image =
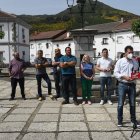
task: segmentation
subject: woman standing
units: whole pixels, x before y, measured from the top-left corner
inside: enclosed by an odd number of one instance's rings
[[[80,67],[81,78],[82,88],[82,94],[83,100],[82,104],[85,104],[86,102],[86,98],[87,100],[87,102],[90,106],[91,104],[91,99],[90,101],[91,95],[91,89],[94,76],[95,75],[94,64],[90,62],[90,58],[89,56],[85,54],[82,59],[82,61]]]

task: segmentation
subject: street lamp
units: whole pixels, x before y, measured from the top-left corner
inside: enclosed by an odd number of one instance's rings
[[[84,14],[87,13],[94,13],[95,12],[95,8],[97,4],[97,0],[76,0],[76,2],[78,6],[79,12],[77,13],[80,13],[82,26],[82,29],[84,29]],[[67,0],[67,4],[69,8],[70,12],[71,13],[72,13],[72,9],[74,5],[74,0]],[[88,1],[91,8],[91,11],[85,11],[84,8],[85,10],[86,1]]]

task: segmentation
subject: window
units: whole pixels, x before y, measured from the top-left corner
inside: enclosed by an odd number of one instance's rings
[[[50,54],[45,54],[45,58],[50,58]]]
[[[49,43],[46,43],[46,49],[50,48],[49,47]]]
[[[31,53],[31,57],[34,57],[36,55],[32,54]]]
[[[38,43],[38,49],[42,49],[42,45],[41,47],[42,43]]]
[[[103,38],[102,43],[102,45],[107,45],[108,43],[108,38]]]
[[[133,38],[133,43],[139,43],[140,42],[140,38],[138,36],[134,35]]]
[[[34,48],[33,44],[30,44],[30,48],[33,49],[34,49]]]
[[[118,44],[122,44],[123,42],[123,37],[122,36],[118,36],[117,38],[117,42]]]
[[[134,56],[140,56],[140,51],[134,51]]]
[[[59,44],[56,44],[57,48],[59,48]]]
[[[2,31],[2,26],[0,24],[0,31]]]
[[[22,37],[23,43],[27,42],[25,40],[25,29],[22,28]]]
[[[0,52],[0,62],[3,62],[3,52]]]

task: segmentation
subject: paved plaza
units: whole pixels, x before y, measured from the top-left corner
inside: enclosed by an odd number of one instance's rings
[[[49,97],[45,100],[41,101],[36,100],[36,96],[37,92],[36,81],[34,77],[26,77],[25,88],[27,100],[22,100],[20,93],[19,87],[17,87],[16,100],[12,101],[9,101],[10,93],[11,90],[10,85],[10,79],[5,77],[0,77],[0,140],[118,140],[126,140],[131,139],[136,140],[140,140],[140,130],[139,128],[133,138],[129,138],[132,132],[132,127],[130,122],[129,107],[128,105],[125,105],[124,110],[124,127],[120,128],[117,127],[117,102],[112,105],[105,104],[103,106],[98,103],[94,103],[91,105],[82,105],[76,106],[73,104],[61,105],[62,97],[56,101],[52,101]],[[140,122],[140,106],[137,106],[136,110],[137,112],[137,118]],[[47,93],[47,89],[43,87],[43,94]]]

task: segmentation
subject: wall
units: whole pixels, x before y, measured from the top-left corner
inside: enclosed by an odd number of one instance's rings
[[[25,61],[29,61],[30,56],[29,53],[30,52],[29,45],[29,29],[21,25],[16,23],[15,25],[16,29],[15,27],[16,33],[16,42],[14,42],[13,37],[13,27],[14,23],[12,22],[0,22],[0,25],[2,25],[2,29],[5,33],[5,35],[3,39],[0,39],[0,51],[4,52],[3,53],[3,57],[6,59],[4,59],[4,63],[9,63],[9,62],[13,57],[12,55],[14,51],[19,51],[21,58],[22,56],[22,51],[25,51]],[[24,38],[25,36],[24,40],[26,41],[23,41],[23,35],[22,31],[24,28]],[[16,49],[14,47],[15,45]]]

